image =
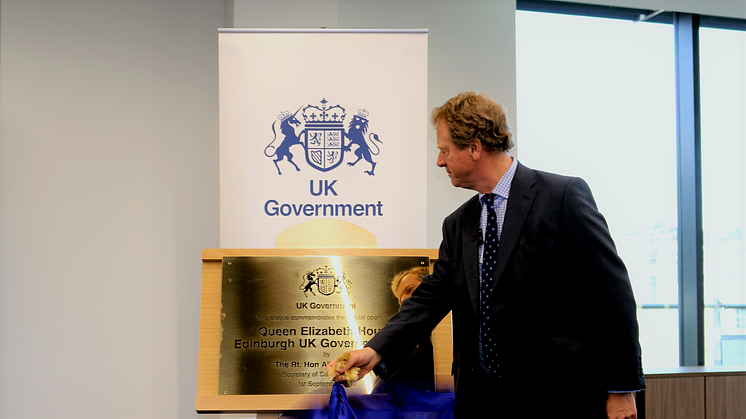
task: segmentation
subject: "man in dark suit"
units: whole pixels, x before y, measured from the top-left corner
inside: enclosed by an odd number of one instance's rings
[[[393,318],[362,350],[354,351],[344,369],[359,365],[362,375],[373,369],[384,377],[400,365],[414,346],[452,310],[454,351],[453,372],[455,378],[456,418],[481,417],[525,418],[529,417],[636,418],[634,392],[644,388],[635,301],[626,269],[618,255],[604,218],[598,211],[588,185],[581,179],[528,169],[507,153],[514,146],[504,108],[485,96],[469,92],[458,95],[433,111],[432,120],[437,129],[438,166],[445,168],[453,185],[479,192],[443,221],[443,238],[432,274],[426,277]]]

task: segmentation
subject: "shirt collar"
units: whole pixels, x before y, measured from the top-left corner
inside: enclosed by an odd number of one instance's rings
[[[498,196],[507,199],[509,195],[510,189],[515,173],[517,166],[517,160],[514,156],[510,156],[512,161],[511,165],[494,188],[493,188],[492,192]],[[486,194],[479,193],[480,200]]]

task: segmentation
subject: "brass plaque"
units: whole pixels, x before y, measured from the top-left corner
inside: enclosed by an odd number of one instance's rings
[[[221,339],[220,350],[219,391],[220,395],[304,394],[330,390],[332,384],[326,373],[325,364],[344,352],[362,347],[398,310],[398,303],[390,288],[390,281],[396,273],[418,266],[429,266],[429,257],[374,256],[249,256],[247,257],[223,257]]]

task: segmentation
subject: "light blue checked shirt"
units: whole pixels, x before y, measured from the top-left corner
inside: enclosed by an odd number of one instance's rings
[[[494,202],[494,208],[497,218],[498,239],[500,238],[506,212],[507,203],[511,185],[514,177],[517,165],[517,159],[511,157],[512,161],[511,165],[492,191],[496,196]],[[485,194],[480,193],[479,197],[482,208],[480,218],[480,231],[482,235],[482,243],[484,242],[487,223],[488,212],[485,204],[483,198]],[[483,258],[483,251],[484,245],[480,243],[479,250],[479,257],[480,277],[481,279],[481,269]]]

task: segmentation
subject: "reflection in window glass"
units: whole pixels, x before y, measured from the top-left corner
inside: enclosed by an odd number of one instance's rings
[[[705,323],[705,365],[746,365],[746,242],[743,237],[746,224],[746,32],[703,28],[700,31],[700,45],[703,211]]]
[[[519,11],[517,15],[517,80],[518,104],[516,141],[518,160],[530,167],[583,178],[589,183],[601,212],[605,215],[619,252],[628,267],[638,305],[643,361],[645,368],[665,368],[679,366],[678,329],[676,151],[674,46],[673,27],[669,25]],[[590,316],[594,302],[588,301]]]

